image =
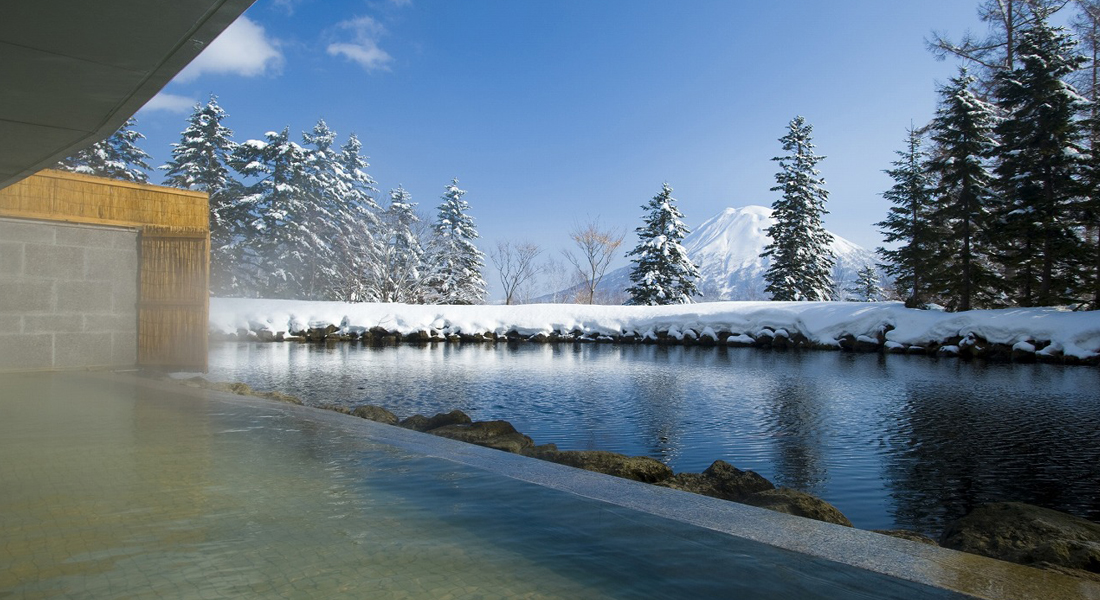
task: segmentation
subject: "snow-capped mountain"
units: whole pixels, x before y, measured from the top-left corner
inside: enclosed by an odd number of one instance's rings
[[[728,208],[706,221],[684,238],[683,243],[689,257],[701,269],[700,300],[768,300],[763,277],[771,261],[758,256],[771,241],[765,230],[773,224],[772,208],[752,205],[740,208]],[[875,254],[833,233],[832,251],[836,257],[834,272],[835,287],[840,299],[846,296],[845,289],[852,285],[859,270],[868,265],[877,268]],[[613,300],[626,297],[625,290],[630,284],[629,278],[630,266],[608,272],[598,289],[604,297]]]

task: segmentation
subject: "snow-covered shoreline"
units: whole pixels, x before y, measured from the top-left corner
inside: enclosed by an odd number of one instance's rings
[[[807,302],[722,302],[653,307],[550,304],[507,306],[456,306],[213,298],[210,307],[210,330],[213,336],[257,336],[265,340],[281,332],[289,335],[335,327],[336,333],[357,338],[371,331],[430,339],[453,339],[457,336],[511,337],[546,339],[576,339],[690,341],[723,345],[764,345],[771,342],[827,348],[852,347],[914,353],[930,349],[941,354],[957,354],[984,345],[1024,354],[1084,360],[1100,358],[1100,311],[1072,312],[1043,308],[984,310],[954,313],[908,309],[899,303]]]

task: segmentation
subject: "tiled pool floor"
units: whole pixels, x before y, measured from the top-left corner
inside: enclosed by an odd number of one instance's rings
[[[572,470],[316,410],[242,398],[111,373],[31,373],[0,375],[0,598],[224,598],[228,597],[369,598],[956,598],[952,589],[991,588],[981,577],[940,587],[917,584],[851,566],[629,508],[629,502],[605,503],[567,489],[595,485],[617,497],[645,497],[657,489],[585,473],[573,483]],[[1051,577],[1039,581],[1052,599],[1093,593],[1065,578]],[[982,597],[1028,597],[1023,589],[978,594]],[[948,568],[939,577],[966,578],[974,573]],[[678,501],[689,495],[662,489],[657,497]],[[540,476],[565,484],[535,485]],[[517,470],[518,478],[500,474],[505,469]],[[815,544],[812,526],[805,543]]]

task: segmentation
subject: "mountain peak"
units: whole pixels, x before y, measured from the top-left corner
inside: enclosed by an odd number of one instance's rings
[[[771,262],[759,256],[772,240],[765,231],[774,224],[771,207],[748,205],[741,207],[729,207],[705,221],[683,239],[682,243],[689,257],[700,269],[701,278],[699,285],[702,300],[767,300],[763,276]],[[835,287],[842,292],[855,280],[856,272],[865,266],[875,266],[874,254],[833,233],[832,250],[837,260],[833,276],[838,280]],[[629,266],[607,274],[600,287],[609,297],[621,296],[629,284]]]

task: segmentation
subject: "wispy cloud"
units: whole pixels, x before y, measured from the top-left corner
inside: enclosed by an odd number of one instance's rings
[[[281,69],[284,59],[278,48],[278,42],[267,36],[264,27],[243,16],[232,24],[217,38],[189,65],[176,77],[176,81],[184,82],[191,81],[204,74],[228,74],[252,77],[277,72]]]
[[[169,93],[162,91],[152,98],[141,110],[144,111],[161,111],[173,113],[186,113],[192,110],[198,102],[195,98]]]
[[[374,19],[368,16],[362,16],[339,23],[336,27],[340,30],[350,32],[352,40],[330,43],[327,48],[328,54],[335,56],[342,56],[357,63],[368,71],[381,70],[388,70],[393,58],[378,45],[378,41],[386,32],[385,28]]]

